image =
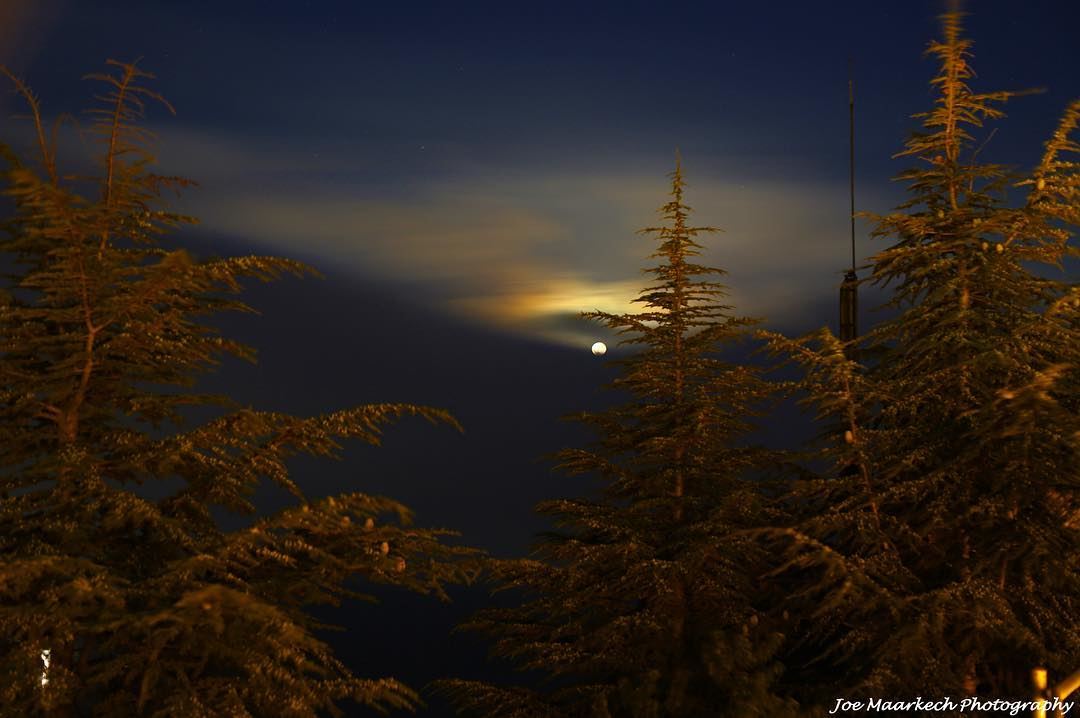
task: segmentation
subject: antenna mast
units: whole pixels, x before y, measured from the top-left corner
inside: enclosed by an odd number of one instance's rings
[[[840,340],[847,342],[854,340],[858,335],[857,322],[858,300],[858,279],[855,269],[856,263],[855,240],[855,192],[854,137],[854,94],[852,74],[852,64],[849,59],[849,178],[850,193],[851,263],[850,268],[846,273],[840,289]]]

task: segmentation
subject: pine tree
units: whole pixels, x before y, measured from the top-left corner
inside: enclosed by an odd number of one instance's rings
[[[681,167],[675,165],[670,200],[660,210],[666,224],[641,230],[656,237],[658,265],[646,270],[654,282],[636,298],[643,311],[621,315],[593,312],[583,315],[607,325],[638,351],[616,362],[622,372],[610,387],[630,398],[623,405],[581,417],[599,437],[591,448],[562,451],[560,469],[569,474],[603,477],[600,497],[549,501],[538,506],[560,529],[545,536],[532,559],[502,563],[495,571],[504,588],[521,594],[521,606],[484,611],[470,626],[495,635],[495,651],[526,669],[549,675],[549,690],[540,692],[459,681],[443,684],[466,711],[489,716],[742,716],[790,713],[794,707],[769,693],[777,668],[771,654],[780,638],[753,604],[753,579],[763,557],[742,530],[760,520],[760,493],[753,480],[775,462],[772,452],[745,443],[754,416],[773,391],[754,368],[725,361],[717,353],[743,337],[754,321],[733,316],[722,302],[726,289],[714,279],[723,271],[694,262],[702,248],[696,237],[715,228],[689,226]]]
[[[896,212],[877,218],[876,236],[893,242],[872,258],[872,281],[890,288],[895,317],[876,326],[859,346],[866,365],[855,364],[828,330],[798,341],[772,335],[772,346],[808,368],[804,388],[828,425],[823,457],[831,461],[832,472],[798,485],[788,498],[793,523],[770,533],[787,555],[776,585],[793,598],[783,603],[793,614],[787,658],[793,679],[819,688],[818,699],[843,693],[1008,696],[1028,695],[1027,671],[1042,662],[1060,675],[1080,667],[1080,640],[1074,627],[1080,604],[1080,504],[1078,370],[1080,366],[1079,287],[1061,277],[1080,216],[1080,176],[1075,133],[1080,115],[1080,101],[1070,105],[1034,171],[1025,176],[980,159],[986,123],[1004,117],[999,105],[1018,93],[972,91],[971,42],[963,37],[960,12],[943,15],[943,39],[928,48],[941,65],[931,84],[937,95],[933,110],[919,115],[924,129],[912,137],[900,155],[918,160],[918,166],[901,174],[912,195]],[[1023,192],[1018,202],[1009,203],[1009,189]]]
[[[245,279],[266,280],[312,272],[293,260],[254,256],[202,261],[161,247],[161,237],[192,219],[165,210],[161,194],[191,183],[152,173],[152,135],[141,126],[146,103],[168,104],[142,83],[153,77],[133,65],[110,61],[108,73],[89,76],[106,87],[89,127],[102,146],[96,178],[67,177],[59,169],[55,140],[48,139],[38,99],[6,70],[29,105],[41,164],[36,170],[7,153],[6,193],[15,207],[0,249],[12,270],[0,299],[0,712],[6,716],[248,716],[343,715],[337,704],[347,699],[378,710],[418,705],[418,694],[393,678],[360,679],[334,656],[305,607],[365,595],[344,587],[350,576],[444,596],[443,583],[469,578],[470,551],[444,543],[445,531],[413,528],[408,508],[385,497],[355,493],[314,500],[289,476],[288,460],[295,455],[336,456],[346,439],[378,444],[383,425],[407,414],[454,426],[454,419],[440,410],[403,404],[362,406],[308,418],[259,411],[195,391],[195,380],[228,356],[253,359],[253,350],[219,335],[203,318],[222,311],[248,311],[235,296]],[[252,493],[269,480],[295,496],[295,506],[255,519],[247,529],[223,531],[210,512],[215,508],[253,516]],[[197,406],[217,408],[217,417],[193,428],[184,418]],[[145,499],[140,486],[163,486],[161,500]]]

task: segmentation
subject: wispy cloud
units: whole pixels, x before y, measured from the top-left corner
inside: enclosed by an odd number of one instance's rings
[[[249,238],[283,253],[299,253],[363,277],[388,279],[449,312],[503,329],[561,343],[582,344],[599,335],[597,329],[572,320],[581,310],[631,311],[631,301],[647,280],[641,274],[655,243],[635,230],[657,223],[656,208],[665,201],[669,185],[662,173],[581,165],[508,173],[498,168],[464,164],[460,176],[447,172],[372,192],[369,180],[341,174],[361,160],[350,154],[318,153],[188,131],[168,133],[162,153],[164,166],[200,176],[205,188],[186,199],[186,209],[201,217],[206,231]],[[730,271],[726,281],[739,314],[767,317],[771,323],[817,325],[832,317],[805,317],[807,307],[819,307],[837,286],[846,255],[845,187],[780,179],[741,180],[733,173],[694,171],[706,161],[689,161],[687,199],[694,208],[694,223],[721,226],[725,232],[705,239],[704,261]]]

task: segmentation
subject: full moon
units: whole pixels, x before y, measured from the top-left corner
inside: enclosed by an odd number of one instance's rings
[[[597,342],[592,345],[591,350],[594,355],[599,356],[606,354],[607,349],[606,345],[602,342]]]

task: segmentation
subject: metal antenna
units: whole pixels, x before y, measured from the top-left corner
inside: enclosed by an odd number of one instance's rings
[[[850,220],[851,232],[851,273],[855,271],[856,258],[855,247],[855,138],[854,111],[854,88],[852,72],[852,62],[849,58],[849,79],[848,83],[849,95],[849,173],[850,195],[850,208],[851,216]]]
[[[849,108],[849,177],[850,193],[851,265],[844,277],[840,290],[840,340],[845,341],[852,341],[858,336],[857,321],[858,297],[858,278],[855,270],[856,264],[855,239],[855,194],[854,125],[854,87],[852,73],[852,62],[849,58],[848,70]]]

